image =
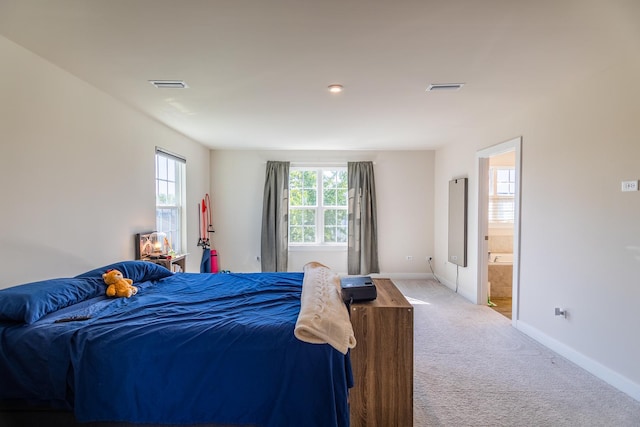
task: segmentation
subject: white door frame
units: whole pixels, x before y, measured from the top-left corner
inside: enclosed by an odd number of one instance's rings
[[[512,323],[515,328],[519,317],[519,293],[520,239],[520,212],[521,190],[521,161],[522,137],[517,137],[511,140],[477,151],[478,167],[478,266],[477,291],[477,300],[480,304],[487,303],[488,285],[488,243],[487,239],[488,233],[488,180],[489,158],[510,151],[515,151],[515,162],[516,186],[514,220],[513,255],[512,307]]]

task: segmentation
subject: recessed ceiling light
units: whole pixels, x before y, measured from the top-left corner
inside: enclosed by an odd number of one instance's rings
[[[464,85],[464,83],[446,83],[442,84],[430,84],[426,90],[427,91],[453,91],[461,89]]]
[[[328,88],[329,92],[334,93],[339,93],[343,91],[343,86],[339,84],[331,84],[333,85],[329,85]]]
[[[149,80],[149,82],[157,88],[164,88],[181,89],[188,88],[188,86],[184,81],[180,80]]]

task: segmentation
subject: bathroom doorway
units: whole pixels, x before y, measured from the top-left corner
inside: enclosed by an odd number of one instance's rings
[[[479,187],[478,200],[479,211],[478,238],[479,246],[478,301],[485,302],[493,309],[516,323],[518,317],[519,237],[519,205],[520,197],[521,137],[478,152]]]

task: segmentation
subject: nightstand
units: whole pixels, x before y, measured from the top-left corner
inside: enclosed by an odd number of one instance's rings
[[[186,270],[185,266],[187,254],[182,254],[180,255],[176,255],[169,258],[162,259],[160,258],[143,258],[142,260],[149,262],[153,262],[153,263],[161,265],[168,269],[172,271],[178,271],[185,272]],[[176,269],[176,266],[179,267],[180,271]]]

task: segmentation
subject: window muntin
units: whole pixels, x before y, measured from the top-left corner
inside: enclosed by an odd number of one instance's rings
[[[489,170],[489,222],[496,224],[513,224],[515,213],[515,197],[516,183],[515,168],[511,167],[491,167]]]
[[[289,181],[289,245],[334,245],[345,246],[347,241],[347,199],[348,188],[346,167],[311,167],[307,168],[291,167]]]
[[[155,158],[156,164],[156,231],[165,233],[172,249],[177,253],[184,253],[183,246],[183,217],[185,194],[185,174],[186,162],[182,159],[159,150],[157,149]]]

